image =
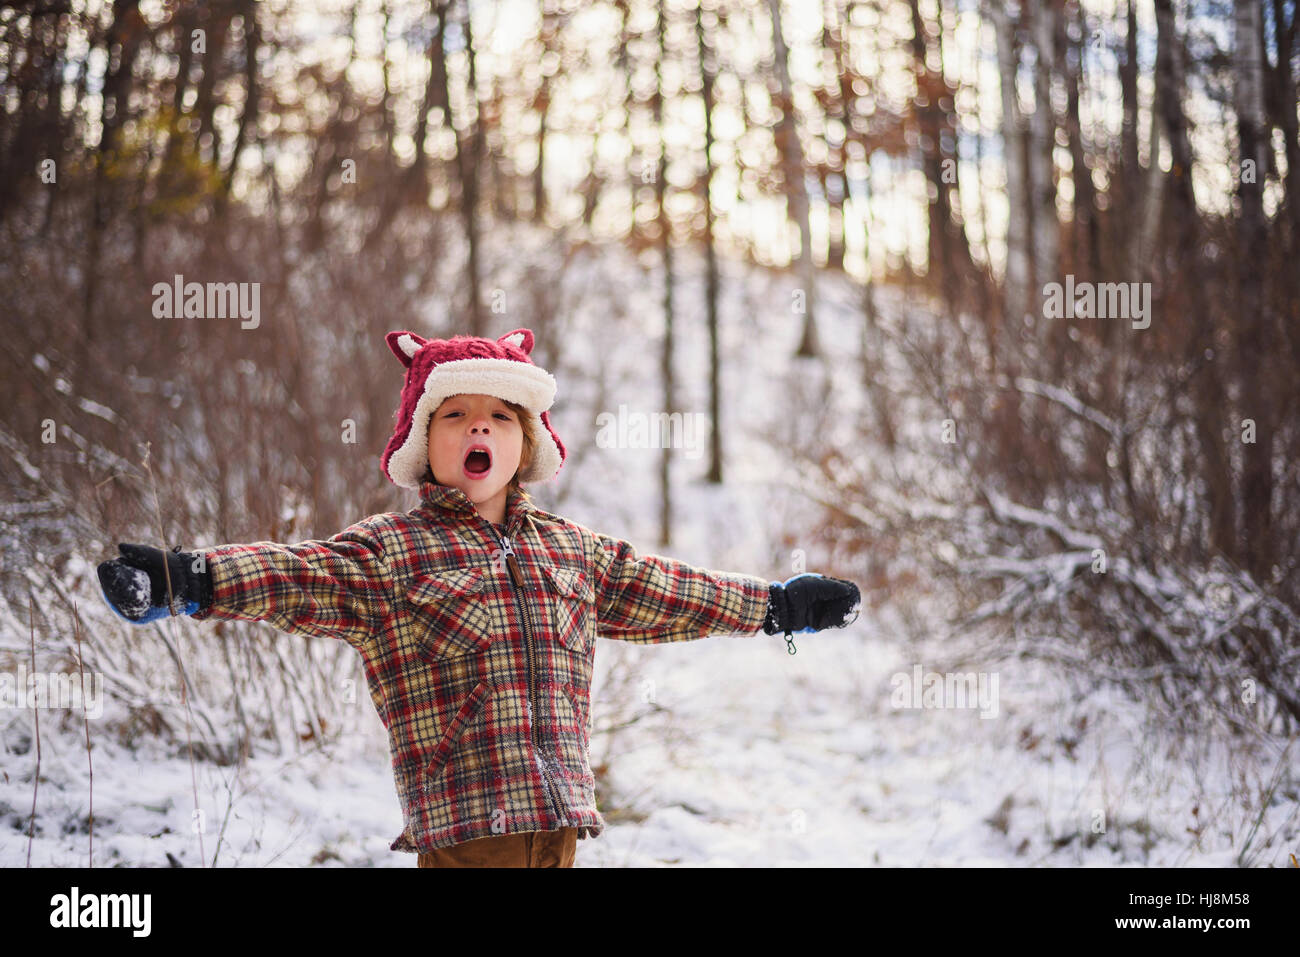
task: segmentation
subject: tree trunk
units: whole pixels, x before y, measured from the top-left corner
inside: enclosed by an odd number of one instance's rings
[[[673,300],[674,268],[670,220],[666,207],[667,142],[663,125],[663,88],[662,65],[667,56],[666,39],[667,0],[659,0],[656,31],[659,54],[655,64],[656,85],[652,100],[654,126],[659,136],[659,159],[655,182],[660,247],[664,273],[664,337],[661,354],[661,370],[664,413],[671,416],[676,409],[676,402],[673,355],[674,351],[674,315]],[[659,545],[671,545],[672,511],[671,478],[671,441],[662,445],[660,461],[660,481],[661,499]]]
[[[1160,167],[1160,158],[1163,126],[1160,106],[1161,88],[1156,84],[1149,113],[1148,126],[1149,155],[1147,168],[1145,172],[1146,187],[1134,191],[1141,197],[1140,223],[1133,254],[1124,262],[1135,263],[1149,275],[1155,273],[1153,255],[1160,228],[1164,206],[1166,177]]]
[[[773,32],[774,62],[778,83],[775,100],[781,114],[775,133],[776,146],[781,159],[786,194],[800,232],[799,273],[804,299],[804,320],[801,340],[795,355],[802,357],[815,357],[819,351],[815,319],[814,273],[811,249],[811,234],[809,218],[809,202],[804,179],[805,164],[795,122],[792,86],[788,66],[788,52],[785,42],[781,16],[781,0],[768,0]]]
[[[993,23],[996,37],[1002,107],[1002,128],[1007,181],[1008,216],[1005,279],[1005,327],[1019,330],[1024,316],[1031,313],[1030,263],[1029,252],[1029,197],[1026,192],[1027,176],[1025,161],[1025,125],[1013,79],[1018,73],[1019,57],[1016,38],[1017,25],[1000,0],[985,0],[983,8],[986,17]]]
[[[380,106],[380,119],[384,134],[386,172],[398,170],[398,164],[395,146],[396,132],[396,123],[393,106],[395,97],[392,85],[388,40],[391,23],[391,12],[388,0],[384,0],[381,4],[382,32],[382,71],[383,91]]]
[[[217,102],[215,95],[216,83],[220,76],[231,15],[228,11],[206,23],[206,51],[203,58],[203,72],[197,88],[195,112],[199,120],[194,142],[196,155],[203,155],[203,140],[206,133],[210,139],[208,156],[213,169],[218,168],[220,155],[220,130],[215,123],[215,113]]]
[[[1263,52],[1260,41],[1261,0],[1236,0],[1234,23],[1234,96],[1242,174],[1237,175],[1240,212],[1237,225],[1239,257],[1236,333],[1241,391],[1241,416],[1256,421],[1255,444],[1242,444],[1242,477],[1239,501],[1241,512],[1241,554],[1258,580],[1265,580],[1273,563],[1273,535],[1271,519],[1273,488],[1273,402],[1263,375],[1270,354],[1269,333],[1273,317],[1262,295],[1265,285],[1264,267],[1268,260],[1268,227],[1262,201],[1267,131],[1263,94]],[[1244,175],[1252,163],[1254,176]]]
[[[479,268],[480,240],[477,213],[479,190],[479,169],[483,153],[482,142],[482,126],[477,95],[476,55],[472,30],[470,3],[466,0],[463,4],[464,16],[462,24],[469,68],[466,102],[474,104],[474,116],[467,120],[468,128],[464,136],[456,132],[456,158],[461,190],[461,211],[464,218],[468,253],[466,271],[468,302],[465,316],[468,335],[482,337],[486,335],[486,318],[482,313]]]
[[[535,168],[533,174],[533,221],[540,224],[544,221],[547,209],[544,172],[545,162],[545,150],[550,99],[549,88],[549,77],[544,75],[535,101],[539,119],[539,127],[537,135],[537,155]]]
[[[940,181],[944,227],[949,257],[959,291],[968,290],[975,277],[975,269],[970,244],[961,210],[961,183],[959,153],[960,123],[958,117],[953,87],[947,82],[942,66],[944,59],[942,21],[943,0],[939,0],[940,26],[934,37],[936,55],[941,66],[936,75],[937,86],[941,93],[935,99],[933,105],[936,111],[936,127],[940,133],[937,143],[941,172]]]
[[[588,172],[584,179],[579,191],[583,198],[583,205],[582,222],[585,229],[590,230],[593,224],[594,213],[599,201],[603,181],[597,169],[598,146],[601,133],[598,125],[593,131],[591,138],[590,160]]]
[[[161,197],[169,196],[173,188],[173,178],[177,170],[177,158],[185,142],[180,130],[180,120],[184,112],[184,98],[189,86],[189,77],[193,60],[193,30],[199,25],[195,8],[191,6],[181,6],[174,15],[176,26],[174,41],[177,47],[178,67],[172,98],[171,112],[167,119],[167,138],[156,186]]]
[[[1067,93],[1067,117],[1066,126],[1072,163],[1072,178],[1074,189],[1074,259],[1076,270],[1083,273],[1089,281],[1095,280],[1100,268],[1100,242],[1095,193],[1080,117],[1080,89],[1085,80],[1084,40],[1088,35],[1087,15],[1082,3],[1077,1],[1072,4],[1079,40],[1070,40],[1064,16],[1058,22],[1058,46],[1066,52],[1064,71]]]
[[[932,37],[921,14],[919,0],[909,0],[912,30],[910,46],[918,100],[912,107],[918,123],[921,165],[929,185],[928,218],[928,250],[929,268],[938,275],[945,304],[951,314],[962,306],[962,293],[971,277],[973,267],[964,226],[959,226],[953,215],[954,204],[959,202],[958,186],[957,123],[951,93],[941,67],[937,72],[929,67],[928,58],[932,49],[941,64],[943,59],[941,27]]]
[[[135,0],[114,0],[111,24],[105,33],[104,48],[110,66],[104,79],[101,112],[101,137],[93,157],[94,167],[90,221],[82,296],[81,336],[74,353],[74,367],[81,369],[95,341],[96,320],[94,306],[98,296],[98,278],[103,235],[109,221],[111,204],[107,179],[107,168],[116,152],[117,134],[125,119],[132,85],[133,65],[145,29]],[[115,45],[120,51],[114,69],[112,52]]]
[[[449,0],[430,0],[430,14],[435,22],[434,32],[430,39],[428,48],[429,74],[417,120],[414,141],[415,154],[410,175],[414,178],[423,198],[428,189],[426,140],[428,132],[428,115],[435,107],[443,109],[443,121],[451,128],[449,90],[444,43]]]
[[[1285,18],[1285,6],[1283,0],[1272,0],[1273,26],[1277,50],[1277,65],[1274,71],[1273,95],[1273,107],[1270,112],[1283,135],[1287,169],[1285,180],[1286,207],[1290,217],[1294,242],[1300,234],[1300,133],[1297,128],[1297,98],[1295,81],[1292,74],[1291,59],[1297,32],[1297,7],[1295,2],[1290,3],[1291,18],[1288,23]]]
[[[256,129],[260,91],[257,73],[257,53],[260,43],[260,30],[257,17],[259,5],[255,0],[244,0],[242,6],[244,38],[246,96],[229,165],[223,180],[219,209],[223,210],[230,194],[241,154],[250,139],[250,131]]]
[[[1059,238],[1060,230],[1056,207],[1057,192],[1054,180],[1055,121],[1050,95],[1055,66],[1054,48],[1060,0],[1045,0],[1034,7],[1033,19],[1034,39],[1037,55],[1035,74],[1035,108],[1031,118],[1030,174],[1032,185],[1032,235],[1034,275],[1034,289],[1039,290],[1047,283],[1057,281],[1059,272]],[[1048,324],[1043,320],[1038,327],[1046,333]]]
[[[704,211],[704,247],[706,263],[706,308],[710,350],[709,380],[710,456],[707,481],[719,485],[723,480],[721,433],[720,366],[718,315],[719,275],[714,238],[714,221],[711,198],[714,167],[712,158],[713,136],[712,121],[715,77],[717,72],[716,56],[707,37],[701,7],[695,6],[695,28],[701,83],[701,93],[704,115],[704,175],[701,192]]]
[[[547,209],[547,200],[545,188],[545,152],[548,129],[549,109],[551,102],[551,72],[544,65],[541,74],[540,85],[534,99],[533,107],[539,118],[539,127],[537,135],[537,159],[532,179],[533,203],[532,219],[537,223],[544,222]],[[559,18],[555,0],[543,0],[540,38],[543,65],[550,61],[547,55],[558,47],[557,37]]]
[[[870,176],[871,147],[865,135],[866,121],[854,111],[855,95],[852,84],[856,75],[849,72],[844,26],[851,21],[851,11],[857,4],[852,2],[847,10],[836,9],[836,19],[839,25],[833,35],[836,72],[839,84],[839,118],[845,130],[845,137],[840,149],[840,168],[843,174],[846,198],[852,200],[855,211],[860,209],[863,221],[864,283],[861,291],[863,311],[868,323],[874,322],[875,308],[871,258],[871,199]],[[855,141],[862,149],[866,166],[860,197],[854,196],[852,184],[848,174],[850,156],[849,145]]]
[[[832,144],[828,137],[824,137],[828,160],[821,168],[821,180],[828,211],[828,239],[827,268],[842,271],[844,267],[846,236],[845,202],[847,198],[846,172],[849,131],[845,124],[843,136],[837,144]],[[837,89],[827,91],[827,117],[831,115],[830,103],[833,94],[842,97],[845,68],[845,60],[842,47],[842,27],[835,0],[823,0],[822,20],[823,24],[821,39],[823,49],[831,54],[835,72],[840,84]],[[839,103],[840,111],[843,114],[843,104]]]
[[[1198,259],[1200,223],[1191,187],[1191,151],[1182,99],[1184,92],[1181,41],[1177,33],[1172,0],[1155,0],[1157,27],[1156,97],[1171,155],[1171,168],[1167,178],[1168,203],[1164,215],[1170,241],[1164,249],[1169,261],[1158,270],[1177,282],[1175,307],[1185,310],[1191,335],[1187,335],[1186,362],[1198,372],[1190,384],[1196,407],[1195,426],[1201,448],[1201,475],[1207,507],[1209,550],[1233,560],[1237,555],[1236,526],[1231,465],[1224,439],[1227,402],[1219,368],[1224,358],[1216,347],[1215,324],[1200,289],[1200,265]]]
[[[951,310],[955,307],[957,298],[954,283],[954,267],[948,241],[948,223],[950,218],[941,151],[937,100],[943,91],[942,77],[936,77],[926,61],[930,41],[920,11],[919,0],[908,0],[912,31],[909,42],[916,87],[916,97],[911,107],[917,120],[920,164],[929,185],[928,216],[928,269],[941,280],[945,305]]]
[[[1155,0],[1158,30],[1157,43],[1157,85],[1160,89],[1159,101],[1165,132],[1171,152],[1170,193],[1172,199],[1187,210],[1195,209],[1191,184],[1191,164],[1192,156],[1186,118],[1183,112],[1182,101],[1185,90],[1181,40],[1177,34],[1174,13],[1170,0]]]
[[[1118,69],[1122,100],[1120,194],[1125,205],[1131,210],[1140,209],[1141,171],[1139,160],[1138,116],[1139,112],[1138,89],[1138,31],[1136,9],[1137,0],[1126,0],[1126,28],[1124,54]],[[1130,238],[1126,255],[1121,258],[1122,262],[1133,262],[1137,251]],[[1135,232],[1130,230],[1125,234],[1131,238]]]

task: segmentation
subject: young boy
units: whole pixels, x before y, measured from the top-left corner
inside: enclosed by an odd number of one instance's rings
[[[388,731],[395,783],[405,822],[391,849],[417,853],[419,866],[573,866],[576,841],[603,832],[588,754],[591,723],[589,692],[597,636],[644,643],[698,639],[711,634],[812,631],[843,626],[855,617],[860,594],[853,583],[811,574],[781,582],[694,567],[655,555],[638,556],[631,545],[534,507],[521,483],[553,479],[567,454],[547,415],[555,394],[555,379],[532,362],[533,335],[524,328],[494,339],[463,336],[429,341],[406,331],[387,335],[388,346],[407,369],[395,430],[381,463],[391,482],[420,491],[420,504],[409,512],[374,515],[323,541],[226,545],[189,553],[121,543],[121,557],[98,566],[104,596],[120,615],[139,624],[169,615],[267,621],[283,632],[344,639],[361,655],[373,704]]]

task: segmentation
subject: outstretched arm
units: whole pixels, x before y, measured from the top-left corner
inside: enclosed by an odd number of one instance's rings
[[[100,565],[100,579],[106,598],[122,616],[139,623],[167,615],[167,594],[162,571],[163,555],[168,560],[175,614],[189,613],[196,619],[265,620],[281,631],[341,638],[356,646],[366,642],[390,611],[391,578],[378,535],[365,523],[358,523],[326,540],[311,540],[289,545],[266,542],[224,545],[188,553],[166,553],[143,546],[121,546],[123,558]]]
[[[753,633],[762,626],[768,607],[770,583],[764,579],[737,573],[709,570],[657,555],[639,555],[630,543],[587,530],[591,537],[598,635],[641,643],[651,643],[697,639],[712,634]]]
[[[342,638],[357,646],[369,639],[389,612],[392,578],[379,541],[367,527],[355,525],[326,540],[311,540],[288,545],[267,542],[228,545],[202,550],[212,581],[212,605],[193,614],[196,619],[265,620],[281,631]]]

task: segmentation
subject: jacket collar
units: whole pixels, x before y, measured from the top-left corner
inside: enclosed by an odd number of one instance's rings
[[[431,510],[463,516],[468,519],[482,518],[475,505],[462,489],[426,481],[419,484],[420,506]],[[535,510],[534,506],[514,489],[508,489],[504,523],[507,534],[515,535],[525,515]]]

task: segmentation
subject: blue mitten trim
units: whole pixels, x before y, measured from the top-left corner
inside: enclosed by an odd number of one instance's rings
[[[806,572],[791,577],[781,584],[788,584],[793,581],[805,577],[825,577],[819,573],[810,573]]]
[[[151,606],[148,612],[139,619],[133,619],[125,616],[109,598],[108,594],[101,589],[108,605],[119,618],[134,625],[144,625],[168,617],[168,612],[166,606]],[[190,599],[179,614],[191,615],[200,609],[197,601]]]
[[[169,616],[168,611],[164,606],[151,606],[149,610],[137,623],[143,624],[155,621]]]

